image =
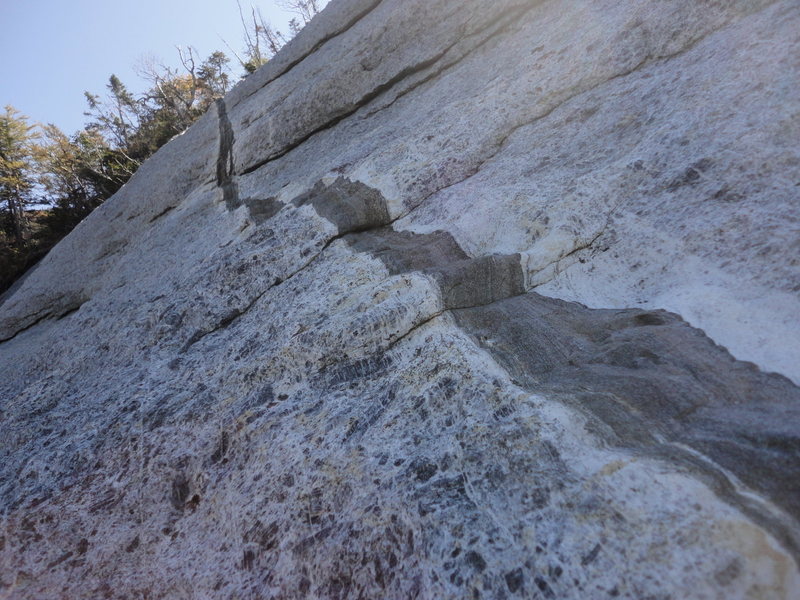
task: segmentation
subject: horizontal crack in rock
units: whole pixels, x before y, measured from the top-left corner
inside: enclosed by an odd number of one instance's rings
[[[31,329],[45,320],[52,318],[59,320],[68,316],[73,313],[78,311],[85,302],[85,301],[71,304],[55,312],[48,309],[43,309],[25,317],[21,321],[39,315],[34,321],[23,327],[17,330],[11,335],[0,340],[0,344],[7,342],[15,338],[20,334]]]
[[[486,24],[486,26],[464,38],[458,40],[447,48],[441,56],[439,62],[443,63],[433,70],[418,81],[414,82],[407,88],[400,91],[390,102],[367,113],[362,118],[368,118],[388,108],[400,99],[425,84],[457,66],[491,41],[496,40],[496,36],[506,32],[526,14],[534,9],[541,2],[534,2],[505,12]],[[477,43],[465,49],[452,60],[444,60],[451,51],[473,38],[480,38]]]
[[[615,80],[624,78],[656,61],[673,59],[690,51],[705,39],[728,26],[731,22],[727,21],[673,53],[653,56],[648,55],[644,57],[633,67],[597,82],[592,82],[587,86],[579,86],[571,91],[566,91],[567,96],[561,99],[541,113],[512,125],[499,135],[498,139],[492,144],[489,154],[480,159],[467,173],[464,177],[434,190],[416,201],[406,201],[410,208],[397,218],[403,219],[423,205],[434,196],[447,189],[454,187],[467,181],[476,175],[501,152],[508,141],[518,130],[531,125],[548,117],[556,111],[579,97],[592,92]],[[442,70],[446,70],[458,63],[454,63]],[[764,9],[776,2],[770,2]]]
[[[335,38],[340,36],[351,29],[373,11],[381,2],[381,0],[373,0],[365,9],[358,13],[346,23],[343,27],[328,34],[322,38],[309,50],[287,65],[257,88],[251,91],[234,103],[232,108],[237,106],[257,93],[270,84],[289,72],[307,58],[312,55],[328,42]]]
[[[317,134],[330,129],[368,105],[403,81],[423,72],[435,65],[448,55],[453,48],[462,43],[464,39],[457,39],[433,56],[403,69],[384,83],[376,87],[326,122],[307,133],[297,140],[286,145],[282,149],[243,169],[240,174],[247,175],[261,168],[267,164],[284,156],[310,139]],[[507,15],[501,15],[468,37],[476,37],[487,31],[496,33],[495,28],[498,23],[506,24],[511,21]],[[442,71],[453,66],[456,62],[443,66]],[[479,47],[489,39],[487,38],[475,47]],[[518,13],[523,14],[530,8],[526,8]]]

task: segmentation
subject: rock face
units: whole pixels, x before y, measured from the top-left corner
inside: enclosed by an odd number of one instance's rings
[[[192,127],[157,153],[116,196],[97,209],[0,303],[0,507],[0,596],[11,598],[797,598],[800,584],[800,42],[800,2],[760,0],[564,1],[335,0],[295,40]]]

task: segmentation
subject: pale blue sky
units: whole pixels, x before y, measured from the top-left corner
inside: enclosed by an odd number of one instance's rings
[[[242,32],[236,0],[0,0],[0,23],[3,33],[0,37],[0,108],[9,103],[36,122],[52,122],[69,134],[84,126],[86,105],[82,92],[104,93],[109,74],[115,73],[132,89],[138,91],[143,87],[132,68],[143,58],[151,54],[169,65],[177,65],[176,45],[195,47],[203,58],[218,48],[233,58],[221,37],[240,53]],[[273,0],[241,0],[244,9],[254,4],[276,28],[285,32],[290,15]],[[232,66],[237,74],[242,70],[236,65]]]

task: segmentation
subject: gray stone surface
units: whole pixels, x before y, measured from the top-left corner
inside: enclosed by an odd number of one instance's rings
[[[0,554],[0,597],[18,598],[796,598],[800,583],[800,325],[798,196],[800,192],[800,2],[560,1],[336,0],[280,54],[145,164],[128,185],[81,224],[21,284],[0,300]]]

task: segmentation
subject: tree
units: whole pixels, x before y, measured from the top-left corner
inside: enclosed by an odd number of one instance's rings
[[[237,0],[237,4],[242,25],[245,46],[243,58],[229,47],[245,71],[244,77],[253,72],[268,61],[271,57],[275,55],[288,40],[281,32],[273,28],[264,18],[260,11],[251,5],[250,18],[245,18],[241,3]]]
[[[198,71],[198,75],[201,85],[201,92],[204,98],[204,102],[209,105],[218,98],[221,98],[228,92],[230,84],[230,77],[229,66],[230,60],[222,51],[215,51],[202,63]]]
[[[5,106],[5,113],[0,115],[0,201],[4,209],[3,230],[14,239],[14,244],[19,248],[24,247],[27,231],[27,220],[25,214],[25,206],[33,202],[32,145],[36,136],[33,132],[34,126],[28,124],[27,118],[11,106]]]
[[[151,87],[140,99],[145,120],[152,120],[154,114],[160,112],[168,117],[174,129],[173,136],[184,130],[210,107],[212,103],[226,94],[230,86],[229,59],[223,52],[216,51],[198,65],[197,52],[191,47],[185,48],[177,47],[182,69],[168,67],[151,59],[144,62],[138,68],[138,73]]]
[[[34,154],[39,173],[38,182],[46,193],[52,207],[44,221],[48,235],[58,238],[66,234],[95,208],[119,189],[131,175],[130,165],[125,157],[108,146],[100,132],[95,129],[85,129],[69,137],[53,124],[43,127],[44,143],[36,145]]]
[[[326,2],[319,0],[283,0],[279,4],[299,16],[302,21],[302,25],[295,20],[293,26],[290,22],[294,35],[304,26],[310,22],[315,15],[319,13],[324,6]]]
[[[242,25],[245,47],[242,57],[229,47],[245,71],[244,77],[253,72],[269,60],[323,8],[327,0],[285,0],[279,4],[298,16],[289,21],[289,35],[285,35],[280,31],[274,28],[263,16],[260,10],[251,5],[249,17],[246,18],[241,3],[237,0],[237,4]]]
[[[230,87],[229,58],[217,50],[201,63],[194,48],[177,48],[181,67],[170,67],[151,59],[143,62],[136,68],[139,75],[150,86],[144,93],[134,96],[116,76],[112,75],[107,86],[107,97],[103,99],[86,91],[90,111],[85,114],[93,119],[86,127],[85,132],[98,132],[106,141],[108,167],[129,177],[142,163],[173,137],[183,132],[209,108],[211,104],[224,95]]]
[[[127,88],[117,76],[112,74],[107,85],[108,94],[105,100],[96,95],[84,92],[90,110],[83,115],[96,118],[92,125],[100,129],[110,136],[115,146],[124,148],[129,145],[131,132],[139,128],[141,116],[140,105]]]

